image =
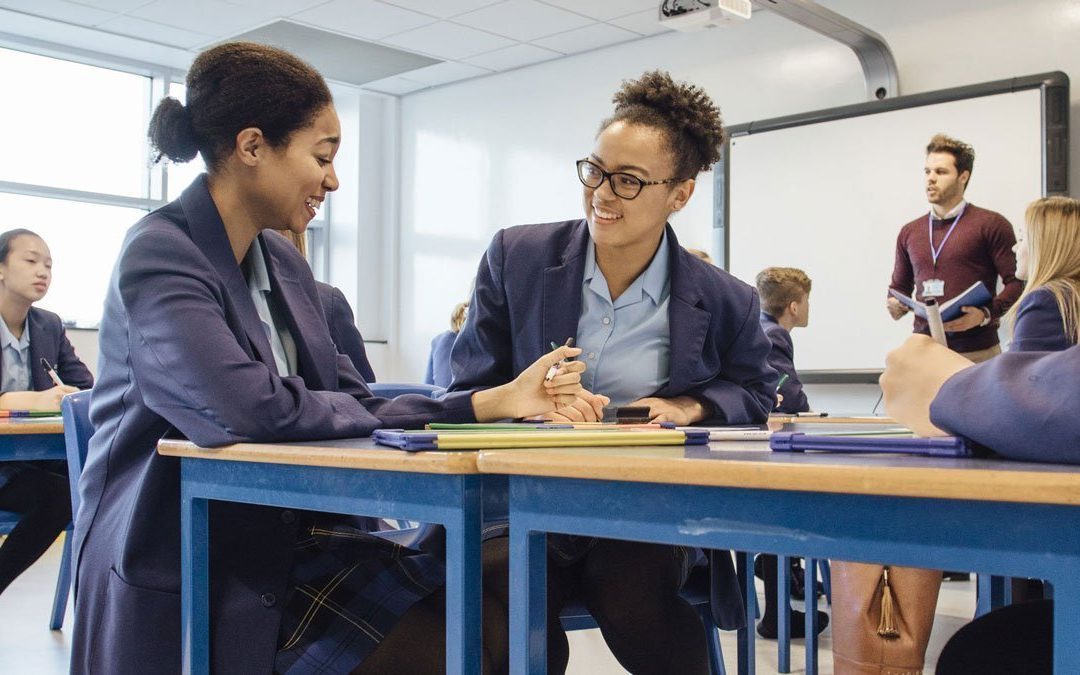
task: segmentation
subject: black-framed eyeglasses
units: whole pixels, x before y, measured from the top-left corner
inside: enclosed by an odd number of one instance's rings
[[[665,180],[647,181],[628,173],[622,172],[608,172],[588,159],[580,159],[576,163],[579,180],[587,187],[594,189],[600,188],[605,179],[609,181],[611,189],[618,197],[629,200],[636,198],[645,186],[666,184],[680,182],[685,179],[677,178],[670,178]]]

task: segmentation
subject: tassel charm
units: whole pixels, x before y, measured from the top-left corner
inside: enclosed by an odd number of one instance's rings
[[[894,600],[889,581],[889,577],[888,566],[883,569],[883,584],[881,604],[881,611],[879,623],[877,630],[879,636],[886,639],[895,639],[901,636],[897,627],[894,614],[895,610],[894,605]]]

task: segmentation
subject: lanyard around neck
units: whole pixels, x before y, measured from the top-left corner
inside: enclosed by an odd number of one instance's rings
[[[935,249],[933,242],[933,211],[928,216],[928,236],[932,259],[933,264],[935,268],[938,259],[946,243],[961,219],[966,209],[966,202],[949,228],[939,246]]]

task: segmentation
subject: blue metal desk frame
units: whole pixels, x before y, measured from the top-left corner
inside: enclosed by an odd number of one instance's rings
[[[1080,507],[1071,506],[720,487],[510,475],[511,560],[511,673],[546,673],[546,533],[555,532],[724,549],[807,556],[807,570],[815,557],[934,568],[973,569],[981,573],[1049,579],[1055,586],[1055,673],[1080,673],[1080,612],[1075,606],[1080,599]],[[753,617],[749,617],[739,639],[739,673],[754,673]],[[753,592],[753,573],[742,554],[736,557],[741,578],[746,580],[744,593]],[[816,640],[807,641],[807,673],[816,669]],[[817,636],[809,624],[806,635]]]
[[[208,500],[215,500],[439,523],[446,529],[446,606],[447,674],[468,675],[481,672],[481,576],[480,553],[483,482],[506,482],[504,477],[475,474],[444,474],[265,463],[182,457],[181,477],[183,673],[209,673]]]

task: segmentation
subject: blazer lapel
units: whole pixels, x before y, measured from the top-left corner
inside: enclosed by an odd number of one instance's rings
[[[672,228],[668,224],[667,233],[669,238],[671,287],[669,303],[670,368],[668,385],[660,393],[686,391],[694,381],[703,378],[697,376],[697,370],[700,365],[704,344],[712,318],[711,313],[701,308],[701,284],[697,282],[692,269],[682,257],[687,255],[678,243]]]
[[[563,345],[568,337],[576,337],[581,304],[581,283],[584,273],[586,246],[591,243],[585,221],[580,221],[577,227],[571,232],[568,244],[561,257],[559,264],[545,269],[543,277],[543,335],[542,354],[550,350],[550,344]]]
[[[228,302],[235,313],[254,356],[276,372],[276,363],[242,271],[235,258],[219,213],[208,191],[206,174],[202,174],[181,194],[180,201],[192,239],[212,264],[224,285]]]
[[[270,273],[272,292],[279,301],[287,324],[296,346],[299,372],[311,389],[332,390],[337,389],[337,368],[336,349],[329,335],[326,319],[322,313],[321,304],[314,302],[292,270],[292,265],[276,255],[263,240],[266,235],[260,235],[255,242],[262,245]]]
[[[39,315],[31,308],[28,315],[28,327],[30,340],[29,345],[29,358],[30,386],[33,391],[44,391],[53,387],[53,382],[40,363],[41,356],[54,350],[47,349],[47,341],[51,341],[53,336],[47,335]],[[50,363],[53,367],[57,367],[57,363]]]

